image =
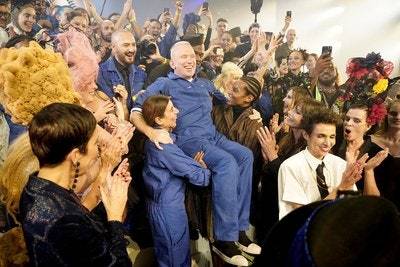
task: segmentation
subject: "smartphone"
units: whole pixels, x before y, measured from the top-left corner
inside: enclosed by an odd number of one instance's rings
[[[321,55],[325,57],[330,57],[332,53],[332,46],[323,46],[322,49]]]
[[[292,11],[286,11],[286,15],[287,17],[291,17],[292,15]]]
[[[164,8],[163,13],[169,13],[170,9],[169,11],[169,8]]]
[[[209,6],[209,3],[207,2],[203,2],[202,8],[206,10],[208,10]]]
[[[273,34],[273,32],[265,32],[266,36],[267,37],[271,38]]]

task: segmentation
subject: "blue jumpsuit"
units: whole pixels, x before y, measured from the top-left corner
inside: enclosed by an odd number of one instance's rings
[[[251,199],[253,154],[249,149],[235,142],[229,140],[216,130],[211,117],[212,103],[212,96],[222,99],[222,94],[215,88],[211,82],[205,79],[194,78],[191,82],[181,78],[173,73],[169,73],[168,78],[160,78],[147,88],[146,92],[139,96],[134,105],[133,111],[141,111],[141,106],[147,97],[160,94],[170,96],[173,103],[179,110],[177,121],[177,127],[173,130],[177,137],[176,143],[187,155],[192,156],[199,151],[205,151],[204,160],[212,173],[212,194],[213,214],[214,236],[216,240],[227,241],[237,241],[239,230],[247,230],[249,226],[249,212]]]
[[[147,140],[145,145],[146,159],[143,174],[146,192],[147,213],[148,212],[157,260],[160,267],[170,266],[191,266],[190,258],[189,235],[188,222],[184,202],[185,196],[186,180],[194,185],[203,186],[209,185],[210,171],[204,168],[193,159],[185,155],[183,151],[175,144],[169,144],[163,145],[163,150],[158,150],[151,141]],[[175,139],[174,135],[170,136]]]

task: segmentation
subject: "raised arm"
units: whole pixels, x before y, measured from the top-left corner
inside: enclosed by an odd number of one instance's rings
[[[131,11],[132,5],[132,0],[126,0],[125,4],[124,4],[122,12],[120,17],[116,23],[115,24],[115,30],[118,30],[122,28],[123,27],[123,23],[128,19],[129,12]]]

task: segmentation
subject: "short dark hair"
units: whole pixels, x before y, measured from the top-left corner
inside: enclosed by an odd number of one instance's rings
[[[97,124],[95,118],[92,113],[84,108],[77,105],[64,103],[54,103],[45,107],[35,115],[29,125],[29,135],[33,153],[38,157],[40,167],[58,164],[64,161],[66,156],[75,148],[78,148],[82,153],[86,153],[87,144],[94,132]]]
[[[16,35],[7,41],[7,42],[4,46],[4,48],[9,48],[13,47],[19,43],[22,42],[27,41],[25,42],[35,41],[32,37],[25,35]]]
[[[75,9],[71,11],[66,13],[66,17],[68,22],[71,22],[73,18],[78,17],[84,17],[88,19],[88,15],[82,12]]]
[[[112,16],[116,16],[115,15],[119,16],[122,14],[114,12],[112,13],[106,18],[110,20]]]
[[[315,127],[315,125],[320,124],[334,125],[336,128],[340,123],[340,119],[338,115],[331,110],[326,108],[322,108],[317,111],[319,112],[314,112],[305,118],[304,119],[304,127],[303,129],[308,133],[306,134],[311,135]]]
[[[157,95],[147,98],[144,102],[142,108],[142,114],[143,118],[148,125],[152,127],[156,127],[158,123],[154,122],[157,117],[162,118],[164,115],[167,106],[170,99],[169,97],[162,95]]]
[[[224,18],[219,18],[217,21],[217,23],[221,22],[228,23],[228,21]]]
[[[283,56],[279,56],[281,57],[276,58],[276,64],[278,68],[282,63],[282,62],[285,58],[287,61],[287,57]]]
[[[260,24],[256,23],[252,23],[249,27],[249,31],[248,29],[249,32],[249,34],[252,29],[253,28],[260,28]]]
[[[157,22],[161,27],[162,25],[160,21],[154,18],[152,19],[150,19],[149,21],[150,23],[153,22]]]

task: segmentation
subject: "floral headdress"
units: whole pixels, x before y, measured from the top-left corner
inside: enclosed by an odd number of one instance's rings
[[[348,74],[349,78],[343,86],[346,91],[342,97],[344,101],[346,101],[345,107],[348,107],[353,104],[365,104],[368,108],[368,113],[367,122],[371,125],[379,124],[386,117],[386,109],[384,102],[387,92],[386,93],[389,83],[389,76],[393,70],[393,63],[382,59],[379,53],[371,52],[365,58],[359,57],[350,59],[347,65],[346,72]]]

